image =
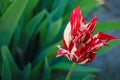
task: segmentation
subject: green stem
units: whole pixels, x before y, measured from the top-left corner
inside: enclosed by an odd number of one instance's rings
[[[70,80],[70,78],[77,64],[78,63],[73,62],[73,63],[67,75],[65,80]]]

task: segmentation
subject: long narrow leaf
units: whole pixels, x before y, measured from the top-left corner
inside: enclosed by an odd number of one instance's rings
[[[98,23],[94,33],[102,31],[100,32],[104,32],[116,30],[120,30],[120,22],[105,22],[101,23]]]
[[[3,57],[7,58],[10,68],[13,79],[17,79],[17,77],[20,73],[21,72],[17,66],[13,58],[13,57],[10,52],[7,46],[3,46],[1,47],[1,51],[3,58],[5,58]]]
[[[55,70],[57,69],[62,70],[69,70],[72,64],[70,63],[61,62],[56,64],[55,64],[50,67]],[[86,72],[99,72],[101,70],[97,69],[88,67],[77,65],[75,69],[75,71]]]
[[[25,50],[30,40],[30,39],[33,35],[36,29],[41,21],[45,15],[46,14],[46,10],[43,10],[40,12],[34,17],[29,21],[23,29],[21,34],[21,38],[20,42],[21,48],[22,46],[24,50]]]
[[[31,80],[33,80],[39,72],[41,68],[41,65],[44,60],[48,55],[53,54],[53,52],[52,54],[53,50],[57,47],[56,46],[59,42],[58,43],[51,46],[46,49],[38,54],[38,55],[35,59],[33,63],[33,65],[35,65],[31,73]]]
[[[62,23],[62,19],[60,17],[60,19],[52,23],[51,24],[49,28],[47,33],[49,33],[45,36],[47,36],[46,40],[46,44],[49,44],[54,41],[60,31]]]
[[[3,58],[2,69],[2,80],[12,80],[12,77],[10,67],[6,56],[4,55],[3,54]]]
[[[79,73],[75,74],[72,74],[70,80],[90,80],[94,78],[95,76],[93,74],[85,73]],[[65,80],[66,76],[67,75],[61,75],[61,77],[57,77],[56,80]]]
[[[28,0],[28,2],[26,6],[24,11],[25,21],[26,22],[29,20],[33,13],[34,8],[35,8],[40,0]]]
[[[47,30],[49,23],[52,19],[52,17],[56,14],[57,10],[56,8],[52,13],[48,14],[47,18],[45,18],[43,22],[42,21],[41,26],[40,24],[36,32],[36,33],[39,32],[40,32],[40,44],[43,48],[45,46],[46,40],[45,42],[46,36],[44,35],[47,35]]]
[[[18,47],[18,45],[20,38],[20,28],[21,27],[17,26],[15,32],[12,42],[11,46],[12,45],[11,47],[12,51],[11,51],[15,57],[15,53]]]
[[[4,44],[8,45],[10,42],[13,34],[15,30],[19,20],[23,12],[28,0],[14,0],[14,2],[13,2],[5,13],[0,20],[0,36],[3,38],[0,38],[0,45],[4,45]]]
[[[23,79],[21,80],[30,80],[31,67],[31,64],[29,62],[25,67],[22,73],[23,77]]]
[[[47,57],[45,58],[44,69],[44,73],[43,80],[50,80],[51,75],[51,71],[48,61]],[[46,76],[47,74],[47,78]]]
[[[67,7],[69,0],[63,0],[65,1],[59,0],[55,0],[52,7],[53,11],[54,9],[58,9],[57,10],[56,16],[55,14],[53,18],[56,19],[54,20],[59,19],[59,17],[62,17]]]

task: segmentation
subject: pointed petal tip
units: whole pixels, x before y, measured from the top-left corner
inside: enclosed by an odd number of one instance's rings
[[[61,47],[58,43],[57,47],[60,49],[61,49]]]
[[[109,35],[111,39],[108,41],[116,40],[120,40],[120,39],[115,37],[111,35]]]
[[[120,40],[119,38],[114,37],[113,41],[114,40]]]
[[[58,51],[56,57],[58,57],[62,56],[62,52],[61,51],[62,49],[60,45],[58,44],[57,46],[59,50]]]
[[[94,14],[93,21],[95,21],[96,24],[97,22],[97,16],[95,15]]]
[[[56,58],[57,56],[57,58],[63,55],[60,50],[57,52]]]
[[[88,28],[91,33],[93,33],[94,29],[95,30],[97,22],[97,16],[95,14],[93,18],[88,25]]]
[[[107,46],[111,46],[109,44],[105,43],[102,45]]]
[[[68,54],[68,51],[64,49],[60,48],[59,49],[56,56],[57,57],[64,56],[62,55]],[[60,47],[59,44],[58,47]]]
[[[96,13],[95,15],[94,13],[94,18],[97,19]]]
[[[76,11],[76,10],[80,11],[80,7],[78,6],[72,11]]]
[[[113,36],[109,34],[105,34],[102,32],[98,32],[96,36],[98,38],[101,40],[104,40],[106,42],[114,40],[120,40],[120,39]]]
[[[56,57],[57,58],[61,56],[57,54]]]

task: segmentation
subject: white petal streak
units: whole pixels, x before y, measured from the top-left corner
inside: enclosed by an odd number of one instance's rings
[[[89,59],[88,58],[83,61],[77,64],[85,64]]]
[[[98,44],[97,44],[88,51],[90,51],[95,49],[99,49],[100,47],[104,46],[104,43],[100,43]]]
[[[98,33],[94,35],[93,38],[97,38],[99,34],[100,33]]]
[[[71,35],[70,30],[71,32],[71,26],[70,22],[69,22],[66,27],[64,31],[64,35],[63,36],[67,46],[68,48],[71,40]]]
[[[75,43],[71,51],[72,52],[74,53],[77,49],[75,45]]]
[[[88,24],[81,24],[80,31],[87,29]]]

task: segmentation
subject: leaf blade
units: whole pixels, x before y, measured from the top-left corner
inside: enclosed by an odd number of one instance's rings
[[[20,73],[21,72],[15,62],[13,57],[10,52],[7,46],[5,45],[1,47],[1,52],[4,59],[4,55],[5,56],[7,60],[8,58],[8,63],[10,67],[11,72],[13,79],[17,79],[17,77]]]
[[[103,23],[98,23],[94,32],[95,33],[102,31],[103,32],[111,31],[116,30],[120,30],[120,22],[101,22]]]
[[[21,47],[25,50],[30,40],[30,39],[33,35],[36,29],[41,21],[45,15],[46,14],[46,10],[43,10],[41,11],[34,17],[29,21],[23,29],[20,37],[21,37],[20,43],[19,43]]]
[[[62,19],[60,17],[60,19],[52,23],[51,24],[49,28],[47,34],[48,32],[46,39],[46,44],[48,44],[52,43],[57,36],[60,31],[62,24]]]
[[[73,63],[69,63],[62,62],[55,64],[50,67],[53,69],[58,69],[65,70],[69,70],[72,64]],[[99,72],[101,70],[97,69],[88,67],[77,65],[75,69],[75,71],[86,72]]]
[[[51,75],[51,71],[48,61],[47,56],[45,59],[44,67],[44,71],[43,80],[50,80]],[[46,76],[47,74],[47,78]]]
[[[2,80],[12,80],[12,77],[9,64],[7,59],[6,56],[3,56],[2,71]],[[6,76],[7,74],[7,78]]]
[[[15,0],[10,6],[8,9],[5,13],[0,20],[0,36],[2,36],[2,38],[0,38],[0,45],[6,45],[4,44],[8,45],[9,44],[13,34],[15,30],[19,20],[23,12],[28,0],[23,0],[25,1],[21,0]]]

